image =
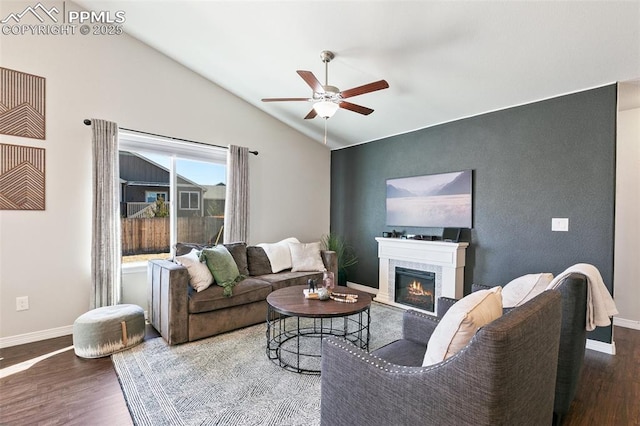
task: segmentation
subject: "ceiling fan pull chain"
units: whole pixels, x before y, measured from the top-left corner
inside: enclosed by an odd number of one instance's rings
[[[327,142],[327,127],[328,117],[325,117],[324,130],[324,143],[326,146]]]

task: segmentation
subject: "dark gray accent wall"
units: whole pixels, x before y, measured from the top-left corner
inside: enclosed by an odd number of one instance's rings
[[[376,236],[393,229],[385,225],[385,179],[390,178],[473,169],[473,228],[464,234],[471,245],[467,253],[465,275],[465,295],[473,283],[502,285],[526,273],[551,272],[556,275],[575,263],[590,263],[598,267],[611,293],[613,278],[615,166],[617,89],[615,84],[608,86],[473,117],[332,152],[331,177],[331,231],[344,236],[354,249],[360,262],[348,271],[348,281],[378,288],[378,265]],[[569,232],[551,232],[551,221],[554,217],[569,218]],[[611,326],[591,332],[589,338],[611,343]],[[438,234],[438,229],[406,228],[396,230],[414,234]]]

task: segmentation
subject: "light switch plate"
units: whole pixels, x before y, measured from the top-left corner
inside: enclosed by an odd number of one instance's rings
[[[568,232],[569,228],[569,219],[567,218],[552,218],[552,231]]]

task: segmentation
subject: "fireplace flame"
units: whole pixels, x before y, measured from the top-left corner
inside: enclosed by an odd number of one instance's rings
[[[409,284],[408,288],[408,292],[410,295],[417,296],[426,296],[433,297],[433,295],[431,291],[426,291],[423,287],[421,282],[416,280],[414,280]]]

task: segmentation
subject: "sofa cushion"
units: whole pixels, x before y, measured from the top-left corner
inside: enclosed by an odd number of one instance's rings
[[[290,242],[299,243],[299,241],[295,238],[291,237],[275,243],[263,243],[256,245],[263,248],[271,264],[271,272],[276,273],[287,269],[291,269],[292,265],[291,256],[289,245]]]
[[[258,276],[267,274],[271,274],[271,270],[272,271],[270,262],[263,248],[255,246],[247,246],[247,259],[249,275],[254,276]]]
[[[291,270],[293,272],[314,271],[312,272],[321,271],[326,271],[326,269],[320,254],[321,248],[321,242],[315,242],[313,243],[289,243],[290,253],[291,251],[292,266]]]
[[[206,263],[212,274],[216,282],[219,286],[224,287],[224,296],[231,296],[233,287],[241,278],[238,268],[232,256],[228,250],[224,245],[218,245],[212,248],[207,248],[202,251],[202,254],[206,260]]]
[[[517,278],[511,281],[504,286],[502,292],[503,306],[509,308],[519,306],[539,294],[546,289],[553,279],[553,274],[549,273],[540,273],[536,274],[528,274]]]
[[[427,366],[441,362],[452,356],[468,344],[479,328],[498,318],[502,315],[502,308],[501,287],[498,286],[488,290],[482,290],[469,294],[453,305],[442,318],[434,330],[429,340],[423,362],[423,366]]]
[[[246,243],[242,242],[237,242],[233,243],[225,243],[224,245],[228,250],[232,256],[234,260],[239,271],[240,275],[247,276],[249,275],[247,255],[247,247]]]
[[[274,291],[283,288],[293,286],[302,285],[307,286],[307,279],[316,279],[318,283],[322,283],[323,273],[321,272],[298,272],[284,271],[279,273],[262,275],[256,278],[269,282],[271,284]]]
[[[175,261],[179,264],[186,267],[188,272],[191,286],[198,292],[202,291],[208,288],[214,281],[213,275],[205,263],[201,262],[200,257],[201,252],[194,248],[187,254],[175,257]]]
[[[206,247],[210,247],[205,244],[191,243],[184,243],[178,242],[175,246],[175,256],[180,256],[188,254],[193,249],[200,251]]]
[[[189,296],[189,312],[190,314],[207,312],[264,300],[272,290],[271,285],[266,281],[250,277],[236,284],[233,289],[233,294],[230,298],[224,295],[224,289],[218,286],[212,286],[201,292],[191,292]]]

